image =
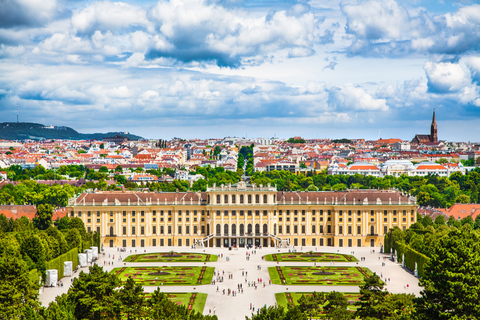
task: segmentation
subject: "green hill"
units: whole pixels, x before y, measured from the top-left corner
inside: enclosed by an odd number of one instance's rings
[[[121,132],[95,133],[89,134],[80,133],[70,127],[62,126],[47,127],[44,125],[36,123],[27,123],[5,122],[0,124],[0,139],[13,140],[23,140],[30,139],[34,140],[53,139],[87,140],[101,140],[106,137],[112,137],[116,135],[125,136],[132,140],[144,139],[139,136],[127,133]]]

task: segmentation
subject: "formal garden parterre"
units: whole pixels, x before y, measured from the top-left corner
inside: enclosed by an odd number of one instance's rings
[[[354,256],[346,254],[317,252],[309,251],[311,252],[295,252],[283,253],[271,254],[265,255],[265,261],[274,261],[283,262],[281,261],[292,262],[294,261],[299,262],[356,262],[358,261]]]
[[[122,281],[126,281],[127,277],[132,277],[133,280],[143,286],[159,286],[164,285],[168,286],[197,285],[210,284],[213,276],[214,268],[212,267],[198,267],[192,266],[178,267],[161,266],[157,267],[132,267],[114,268],[111,272],[116,274]]]
[[[217,255],[198,253],[191,253],[177,252],[169,251],[171,252],[148,253],[132,255],[129,256],[124,259],[124,262],[212,262],[217,261],[218,257]]]
[[[326,267],[314,266],[310,267],[292,266],[268,267],[269,274],[273,284],[296,285],[325,285],[334,286],[345,285],[358,286],[364,284],[364,278],[369,277],[374,274],[369,269],[360,267]]]

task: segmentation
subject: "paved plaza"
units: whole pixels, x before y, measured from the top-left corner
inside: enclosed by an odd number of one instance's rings
[[[211,266],[224,277],[224,281],[211,285],[181,286],[161,286],[161,292],[199,292],[208,294],[203,314],[215,313],[221,320],[242,320],[251,315],[250,304],[257,308],[276,304],[275,293],[284,292],[303,292],[324,291],[359,292],[359,286],[322,286],[300,285],[268,285],[269,278],[268,267],[275,266],[313,266],[314,262],[278,262],[261,260],[263,255],[274,253],[285,253],[292,249],[285,249],[265,248],[254,250],[247,250],[243,248],[228,250],[228,248],[199,248],[193,249],[182,247],[170,247],[166,248],[154,247],[138,248],[127,248],[127,252],[118,252],[116,248],[105,248],[105,254],[100,254],[97,263],[108,271],[116,267],[131,266]],[[353,254],[360,262],[336,262],[333,266],[359,266],[368,268],[387,281],[386,287],[389,292],[396,293],[412,293],[418,296],[421,289],[418,285],[418,279],[402,268],[401,264],[385,259],[388,255],[379,253],[379,248],[325,247],[296,247],[297,251],[337,252],[347,254]],[[195,263],[135,263],[119,261],[119,256],[124,258],[131,254],[149,252],[171,251],[172,250],[179,252],[198,252],[221,255],[217,262]],[[40,300],[43,305],[55,300],[56,296],[67,292],[71,283],[72,277],[61,278],[64,287],[42,288],[40,296]],[[241,283],[244,291],[235,296],[223,294],[223,289],[229,289],[237,291],[237,286]],[[245,281],[256,281],[261,278],[266,285],[258,285],[257,289],[248,286]],[[152,292],[156,290],[156,286],[144,287],[145,292]],[[316,266],[331,266],[331,262],[317,262]],[[250,259],[246,259],[246,252],[250,253]],[[88,268],[80,268],[83,272],[88,272]],[[247,277],[242,276],[242,272],[247,272]],[[73,275],[78,277],[79,271]],[[234,275],[232,279],[227,275]]]

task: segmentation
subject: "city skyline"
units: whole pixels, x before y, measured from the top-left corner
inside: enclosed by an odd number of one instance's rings
[[[230,136],[249,137],[362,138],[366,139],[389,138],[412,139],[415,135],[429,132],[432,113],[436,109],[439,140],[460,141],[480,141],[480,46],[480,5],[472,1],[330,1],[286,1],[192,0],[152,1],[148,0],[96,1],[50,0],[38,1],[13,0],[0,3],[0,118],[5,122],[15,122],[19,108],[20,121],[69,126],[82,133],[125,131],[148,138],[205,138]]]

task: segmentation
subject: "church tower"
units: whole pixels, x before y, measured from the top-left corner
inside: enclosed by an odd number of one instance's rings
[[[431,142],[436,143],[438,142],[437,129],[436,119],[435,114],[435,109],[434,109],[432,122],[431,126],[430,139]]]

